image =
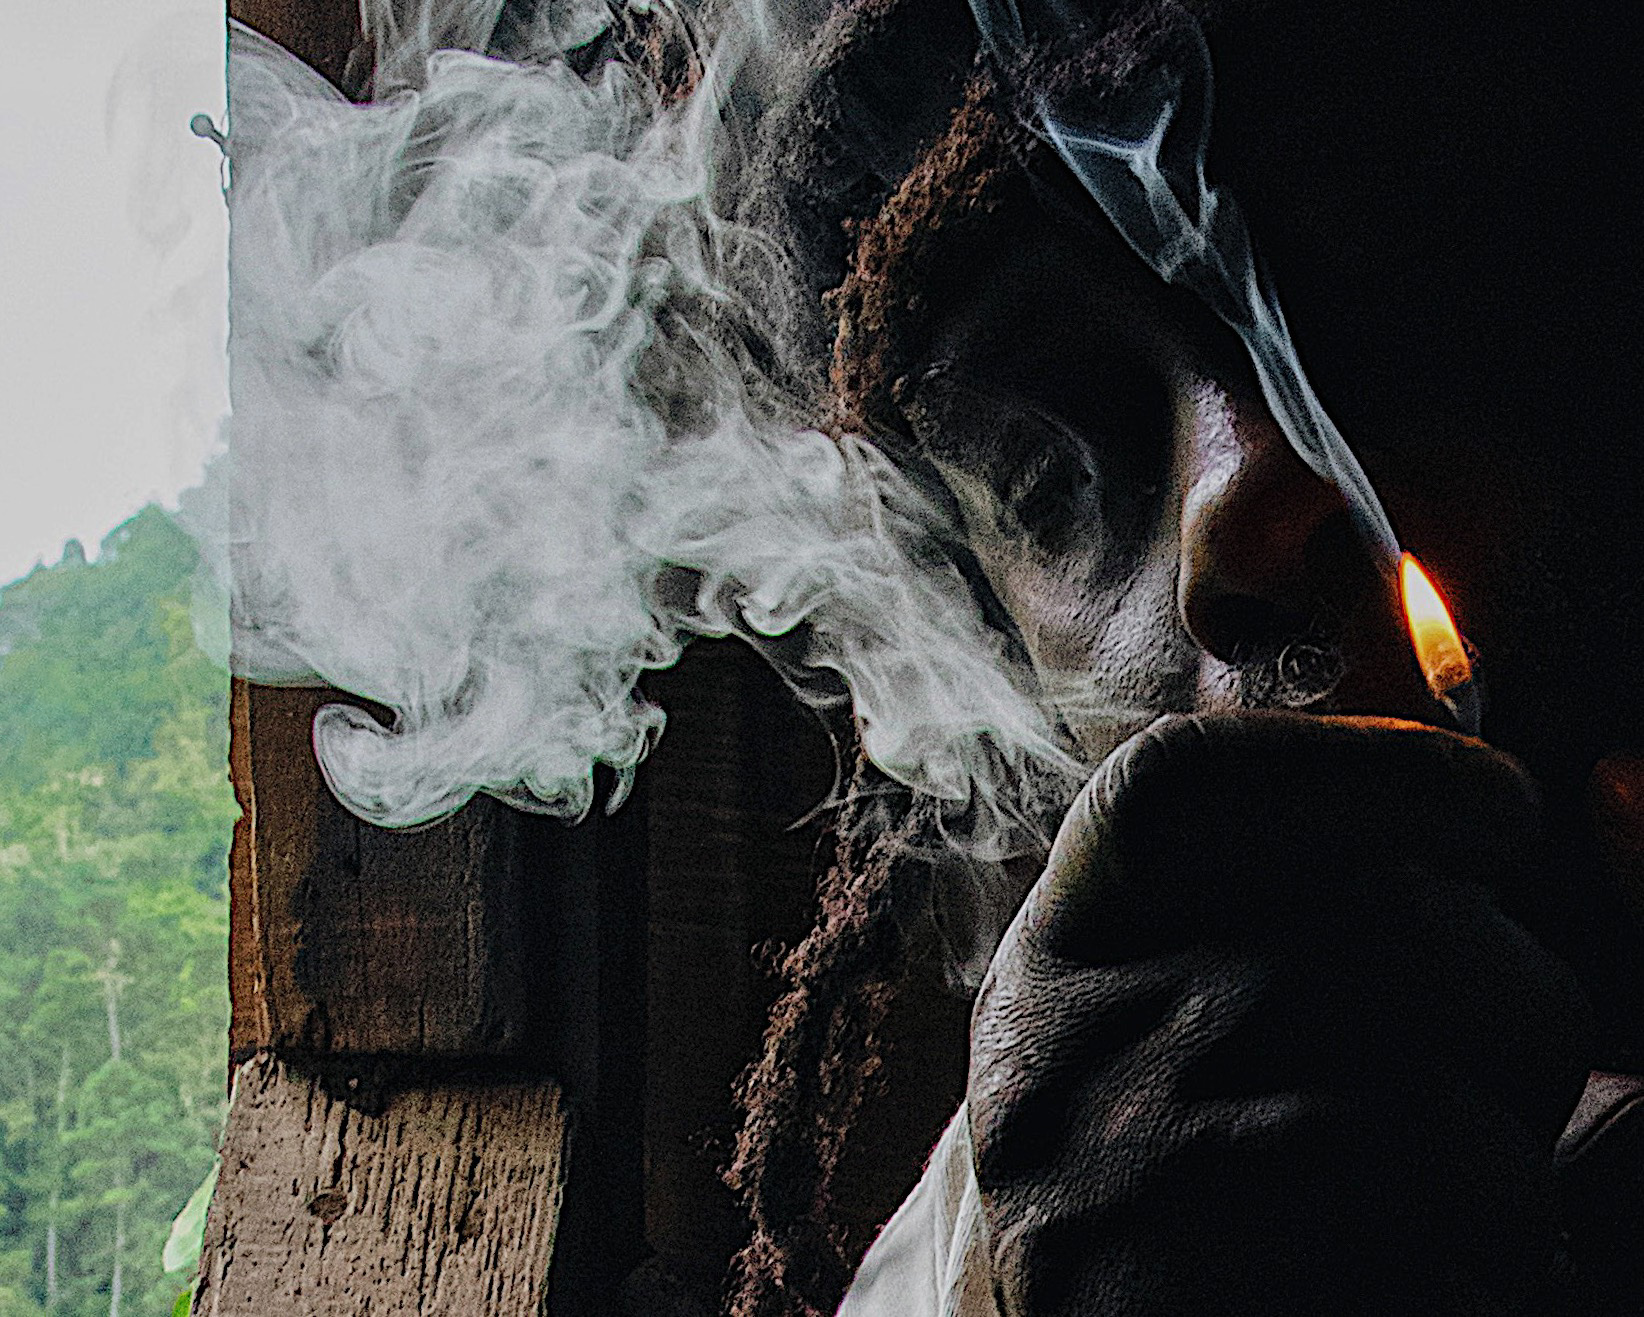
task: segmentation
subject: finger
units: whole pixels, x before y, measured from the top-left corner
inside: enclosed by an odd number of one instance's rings
[[[1311,717],[1286,713],[1168,716],[1120,746],[1078,795],[1064,821],[1027,917],[1045,936],[1106,933],[1120,940],[1177,933],[1201,936],[1218,920],[1233,926],[1339,904],[1351,886],[1418,874],[1482,883],[1513,902],[1529,885],[1540,827],[1535,786],[1513,760],[1481,743],[1423,726],[1384,719]],[[1091,945],[1082,954],[1099,957],[1103,945]]]

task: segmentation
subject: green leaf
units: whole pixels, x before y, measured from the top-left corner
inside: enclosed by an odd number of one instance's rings
[[[191,1283],[178,1295],[171,1312],[171,1317],[189,1317],[196,1287],[196,1283]]]
[[[211,1169],[173,1221],[162,1254],[162,1268],[168,1273],[197,1265],[202,1249],[206,1215],[217,1180],[220,1164],[219,1160]],[[180,1310],[186,1312],[186,1306]]]

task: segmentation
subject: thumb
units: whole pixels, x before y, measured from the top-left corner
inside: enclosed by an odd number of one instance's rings
[[[1198,939],[1338,906],[1364,887],[1418,875],[1481,883],[1510,909],[1532,883],[1541,833],[1536,787],[1514,760],[1482,743],[1425,726],[1395,720],[1264,713],[1173,715],[1160,719],[1114,751],[1075,799],[1061,827],[1034,901],[1049,922],[1042,930],[1048,938],[1105,935],[1134,952],[1138,941]],[[1079,959],[1100,959],[1116,948],[1068,944],[1060,950]]]

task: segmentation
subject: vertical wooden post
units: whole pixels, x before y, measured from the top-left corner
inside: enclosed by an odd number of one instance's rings
[[[796,945],[811,925],[820,823],[800,823],[828,798],[833,782],[831,750],[817,720],[799,706],[769,666],[739,642],[694,646],[677,669],[657,675],[648,685],[669,716],[668,729],[647,765],[650,909],[646,987],[650,1007],[645,1079],[646,1223],[650,1247],[705,1303],[715,1300],[730,1259],[745,1241],[745,1217],[718,1177],[736,1132],[729,1094],[740,1071],[756,1057],[776,985],[753,954],[763,944]]]
[[[194,1311],[228,1314],[332,1312],[536,1314],[548,1294],[549,1266],[568,1177],[566,1100],[596,1111],[610,1079],[605,1035],[580,1029],[576,1009],[603,962],[599,926],[609,902],[644,883],[617,830],[568,840],[564,829],[481,799],[440,825],[414,832],[386,833],[349,816],[325,789],[311,750],[312,714],[338,692],[277,689],[234,683],[231,770],[242,811],[231,856],[231,1052],[239,1073]],[[230,14],[287,47],[340,84],[360,35],[352,0],[231,0]],[[581,913],[560,921],[549,912],[545,868],[584,874]],[[639,1252],[639,1158],[621,1192],[633,1202],[632,1253]],[[610,1056],[638,1053],[638,1025],[627,1048],[607,1047]],[[596,927],[591,948],[577,939],[589,920]]]
[[[646,679],[671,721],[631,800],[617,813],[572,828],[479,798],[447,822],[412,832],[385,832],[353,818],[329,795],[312,756],[313,713],[341,692],[233,684],[231,770],[242,811],[231,854],[231,1051],[239,1076],[194,1312],[246,1317],[275,1313],[561,1315],[715,1311],[726,1264],[744,1240],[745,1222],[718,1175],[735,1130],[730,1087],[757,1052],[775,985],[753,962],[752,948],[775,939],[792,946],[810,926],[820,823],[796,827],[833,786],[833,756],[818,724],[753,652],[732,641],[695,645],[678,668]],[[340,85],[360,68],[355,0],[230,0],[230,14],[295,52]],[[906,1185],[929,1140],[914,1126],[907,1171],[865,1176],[875,1221]]]

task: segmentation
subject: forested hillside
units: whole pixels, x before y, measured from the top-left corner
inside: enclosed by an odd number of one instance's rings
[[[165,1317],[188,1276],[163,1274],[161,1253],[172,1219],[211,1167],[224,1104],[226,1016],[226,853],[236,806],[226,778],[227,677],[195,647],[189,609],[194,547],[163,511],[150,507],[111,534],[94,564],[71,542],[62,560],[0,590],[0,1317]]]

